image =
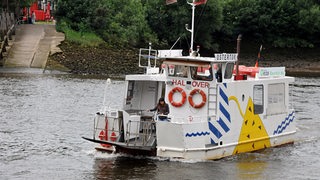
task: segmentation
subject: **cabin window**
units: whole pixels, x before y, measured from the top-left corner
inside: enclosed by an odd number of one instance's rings
[[[254,114],[261,114],[263,113],[264,105],[263,107],[264,103],[264,97],[263,99],[264,92],[263,85],[254,85],[253,90],[253,94]]]
[[[210,66],[204,67],[206,66],[199,66],[197,67],[190,67],[191,73],[191,75],[192,79],[197,80],[212,81],[213,79],[212,72],[212,68]]]
[[[218,82],[222,82],[222,65],[220,64],[213,64],[213,66],[215,73],[215,77],[217,81]]]
[[[133,92],[134,94],[133,90],[134,92],[134,81],[129,81],[128,84],[128,88],[126,100],[126,104],[131,104],[131,101],[133,97]]]
[[[234,67],[234,63],[227,63],[224,76],[225,79],[229,79],[232,78],[233,71]]]
[[[285,103],[285,84],[283,83],[277,83],[273,84],[269,84],[268,87],[268,103],[267,114],[276,114],[280,113],[285,112],[286,108]]]
[[[182,77],[187,78],[188,76],[188,70],[187,66],[179,65],[168,65],[169,73],[168,72],[169,76]]]

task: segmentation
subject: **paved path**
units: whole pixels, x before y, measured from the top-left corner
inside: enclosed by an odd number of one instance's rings
[[[65,38],[63,33],[58,33],[55,29],[55,25],[44,25],[22,24],[17,27],[16,32],[13,43],[11,47],[5,60],[4,67],[20,67],[41,68],[45,68],[47,61],[49,55],[61,50],[57,46]]]

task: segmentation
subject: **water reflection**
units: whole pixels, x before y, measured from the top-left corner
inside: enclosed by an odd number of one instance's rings
[[[252,153],[240,154],[236,156],[237,164],[236,162],[237,168],[235,175],[235,179],[263,179],[264,176],[267,170],[268,164],[269,164],[267,159],[265,158],[272,152],[268,151],[264,152],[265,151],[261,151],[261,153]]]
[[[267,163],[263,162],[239,162],[241,163],[237,163],[238,169],[239,172],[238,173],[239,175],[237,176],[241,179],[263,179],[264,173],[267,166]]]
[[[149,179],[153,179],[155,174],[156,174],[157,168],[156,161],[146,158],[137,158],[125,156],[121,156],[113,159],[106,159],[98,158],[94,160],[94,167],[93,165],[94,173],[94,177],[97,179]]]

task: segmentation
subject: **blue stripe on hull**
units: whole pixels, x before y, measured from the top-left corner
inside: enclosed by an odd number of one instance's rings
[[[222,135],[220,131],[211,123],[209,121],[209,128],[212,133],[219,139]]]
[[[229,113],[220,102],[219,104],[219,108],[221,112],[222,112],[229,122],[231,122],[230,114]]]
[[[211,138],[210,137],[211,143],[212,144],[218,144]]]
[[[219,117],[217,118],[220,118],[210,122],[208,122],[209,130],[211,131],[210,140],[211,144],[213,144],[217,145],[217,143],[221,137],[225,134],[230,131],[230,128],[228,126],[228,120],[231,124],[231,119],[230,114],[228,111],[229,105],[228,94],[226,93],[227,91],[227,83],[222,83],[224,84],[219,85],[218,89],[219,89],[218,93],[219,101],[218,99],[219,105]]]
[[[219,125],[222,127],[225,132],[228,132],[230,130],[223,120],[220,118],[218,121]]]
[[[220,95],[227,105],[228,105],[228,97],[227,96],[221,88],[220,86],[220,92],[219,90],[220,94]]]

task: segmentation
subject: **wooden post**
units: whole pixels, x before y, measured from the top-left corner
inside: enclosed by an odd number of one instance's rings
[[[237,40],[237,54],[236,69],[236,76],[240,75],[239,74],[239,67],[240,53],[240,44],[242,35],[240,34],[239,33]]]
[[[11,34],[14,35],[15,35],[15,33],[16,25],[17,25],[15,21],[14,13],[11,13],[11,19],[13,27],[11,31]]]
[[[1,13],[0,18],[0,23],[1,21],[0,28],[1,38],[2,40],[5,35],[5,20],[3,14],[4,13]]]

